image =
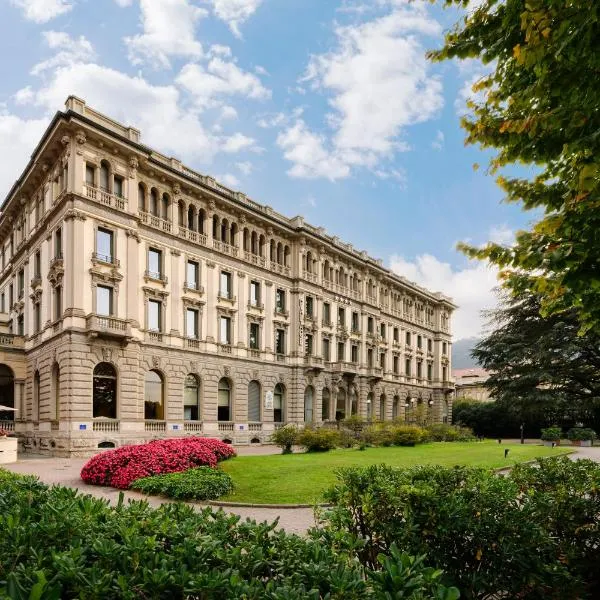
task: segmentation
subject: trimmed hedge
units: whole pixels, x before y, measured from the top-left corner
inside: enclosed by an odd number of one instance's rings
[[[391,547],[388,556],[381,555],[376,569],[366,568],[343,552],[314,539],[298,537],[275,529],[276,524],[243,522],[236,516],[205,509],[199,512],[182,503],[167,503],[154,510],[145,502],[120,503],[112,508],[107,502],[63,487],[47,487],[31,477],[22,477],[0,470],[0,597],[16,599],[119,599],[222,600],[226,599],[269,600],[385,600],[393,598],[412,600],[457,600],[459,593],[440,584],[441,572],[423,565],[423,558],[413,558]]]
[[[215,439],[195,437],[157,440],[143,444],[125,446],[97,454],[88,461],[81,470],[81,478],[88,484],[110,486],[126,490],[134,480],[154,475],[184,471],[200,466],[215,467],[219,461],[235,456],[235,452],[231,446]]]
[[[338,431],[326,428],[319,428],[305,427],[298,435],[297,443],[302,446],[305,447],[307,452],[321,452],[333,449],[340,445],[340,439]]]
[[[378,554],[388,552],[394,544],[410,554],[426,554],[431,565],[444,570],[444,584],[457,586],[466,598],[503,598],[569,600],[600,598],[600,465],[588,460],[571,461],[566,456],[539,460],[536,464],[515,466],[507,476],[499,476],[480,468],[424,466],[410,469],[397,469],[384,465],[341,470],[338,485],[328,491],[324,497],[334,506],[321,515],[326,528],[321,531],[323,544],[336,542],[368,566],[375,567]]]
[[[231,477],[221,470],[209,467],[200,467],[182,472],[163,474],[137,479],[129,487],[147,494],[161,495],[175,499],[214,500],[233,491],[234,487]]]

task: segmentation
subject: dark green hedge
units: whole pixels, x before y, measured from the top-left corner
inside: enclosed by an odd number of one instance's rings
[[[97,599],[282,600],[386,600],[392,598],[415,600],[456,600],[458,592],[439,586],[439,572],[391,547],[389,557],[382,556],[377,570],[366,569],[355,559],[316,540],[300,537],[275,530],[275,524],[240,522],[238,517],[208,509],[198,512],[186,504],[170,503],[153,510],[146,502],[121,503],[113,508],[104,501],[61,487],[48,488],[30,477],[20,477],[0,470],[0,596],[21,600]]]

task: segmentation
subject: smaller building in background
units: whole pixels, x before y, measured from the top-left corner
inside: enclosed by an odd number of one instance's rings
[[[490,374],[487,370],[475,366],[474,368],[460,369],[453,370],[453,377],[455,380],[455,400],[466,399],[471,399],[483,402],[492,401],[494,400],[485,384]]]

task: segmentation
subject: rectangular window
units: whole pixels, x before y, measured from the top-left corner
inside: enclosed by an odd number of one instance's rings
[[[358,312],[352,312],[351,321],[352,325],[351,325],[353,333],[354,332],[359,332],[359,316]]]
[[[219,339],[221,344],[230,345],[231,343],[231,320],[229,317],[225,317],[221,316],[219,320]]]
[[[54,290],[54,319],[59,320],[62,316],[62,286],[56,286]]]
[[[62,229],[58,228],[55,233],[55,255],[54,253],[55,258],[62,258]]]
[[[338,325],[344,327],[345,325],[345,309],[339,306],[338,311]]]
[[[99,260],[109,263],[113,262],[114,249],[113,244],[113,231],[103,228],[98,228],[96,235],[96,255]]]
[[[422,375],[422,363],[421,361],[417,361],[417,366],[416,364],[417,370],[417,374],[416,372],[417,378],[421,379]]]
[[[337,360],[340,361],[344,361],[345,357],[344,358],[345,352],[345,343],[343,342],[338,342],[337,347]]]
[[[92,186],[94,186],[95,182],[95,168],[91,165],[87,164],[86,167],[86,184]]]
[[[322,343],[322,353],[323,359],[325,362],[329,362],[331,358],[330,345],[330,340],[327,338],[323,338]]]
[[[155,300],[148,300],[148,329],[152,331],[156,331],[158,332],[162,330],[162,302]]]
[[[309,334],[305,334],[305,355],[308,356],[312,356],[313,354],[313,335]]]
[[[257,281],[250,281],[250,302],[251,306],[257,307],[261,304],[260,283]]]
[[[285,354],[285,330],[281,329],[277,329],[275,339],[275,350],[277,354]]]
[[[395,342],[399,342],[399,329],[398,327],[394,327],[393,332],[393,341]]]
[[[314,315],[314,300],[312,296],[307,296],[306,299],[306,316],[311,317],[311,319]]]
[[[447,368],[445,365],[442,369],[442,380],[445,382],[447,379]]]
[[[9,308],[8,306],[9,313],[12,309],[12,307],[14,303],[13,291],[13,287],[12,282],[9,286]]]
[[[386,354],[382,352],[381,354],[380,352],[380,367],[384,370],[385,370],[386,364]]]
[[[35,253],[34,262],[34,277],[37,278],[41,278],[41,254],[39,250]]]
[[[427,368],[427,377],[428,381],[431,381],[433,377],[433,365],[430,363],[428,363]]]
[[[186,337],[193,339],[199,339],[199,314],[197,309],[186,308]]]
[[[24,269],[20,269],[18,273],[18,296],[20,300],[24,295],[25,284],[25,280]]]
[[[406,334],[405,340],[406,345],[411,345],[411,333],[407,331]]]
[[[327,325],[331,324],[331,308],[329,303],[324,303],[323,306],[323,323]]]
[[[114,195],[118,197],[123,198],[123,178],[119,176],[115,176],[114,179],[114,186],[113,191]]]
[[[198,382],[193,375],[186,377],[184,388],[184,420],[189,421],[199,421],[199,391]]]
[[[355,364],[359,363],[358,362],[358,345],[354,344],[351,347],[351,362]]]
[[[399,373],[399,358],[398,356],[394,356],[393,359],[393,371],[394,375],[398,375]]]
[[[374,321],[373,317],[368,317],[367,326],[368,324],[367,329],[368,333],[374,333]]]
[[[411,363],[410,359],[406,359],[405,362],[405,375],[408,377],[412,376],[411,375]]]
[[[442,347],[442,354],[445,355],[447,354],[447,343],[445,342],[443,342]]]
[[[195,290],[199,289],[199,263],[194,261],[188,260],[186,267],[186,284],[187,288]]]
[[[25,335],[24,334],[24,315],[20,314],[17,319],[17,334],[21,336]]]
[[[370,347],[367,351],[367,366],[369,367],[373,367],[373,349],[371,348]]]
[[[104,316],[111,316],[113,313],[113,287],[98,285],[96,289],[96,314]]]
[[[250,349],[255,350],[260,350],[260,325],[257,323],[250,323],[249,336],[249,345]]]
[[[34,333],[39,333],[41,329],[41,306],[40,302],[36,302],[35,304],[34,302]]]
[[[431,339],[427,339],[427,350],[428,352],[432,352],[433,350],[433,343]]]
[[[286,304],[285,299],[285,291],[281,289],[277,289],[276,292],[276,312],[280,313],[284,313],[285,311]]]
[[[149,248],[148,253],[148,276],[155,279],[162,279],[162,252],[159,250],[153,248]]]
[[[419,335],[417,337],[417,347],[418,349],[422,349],[422,337],[423,336]]]
[[[386,327],[384,323],[381,323],[380,326],[380,335],[382,339],[385,339],[386,335]]]
[[[5,293],[3,292],[0,297],[0,312],[4,313],[5,311]]]
[[[220,289],[219,293],[221,297],[232,298],[232,278],[231,273],[222,271],[220,275]]]

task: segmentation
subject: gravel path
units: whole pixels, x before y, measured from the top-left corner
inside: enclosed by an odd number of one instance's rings
[[[80,471],[87,459],[50,458],[46,457],[25,457],[13,464],[3,465],[6,469],[16,473],[36,475],[42,481],[48,484],[56,484],[77,489],[97,497],[108,499],[112,504],[117,502],[120,491],[115,489],[88,485],[83,482],[79,476]],[[272,508],[250,507],[223,507],[226,512],[236,514],[242,517],[262,521],[272,522],[279,517],[279,526],[290,532],[302,534],[314,524],[313,510],[308,508]],[[589,458],[600,463],[600,446],[591,448],[579,448],[576,453],[570,455],[570,459]],[[237,454],[271,454],[280,452],[277,448],[265,446],[261,447],[236,448]],[[124,491],[125,499],[147,499],[152,506],[158,506],[167,500],[155,497],[147,497],[140,493],[132,491]],[[202,507],[207,506],[199,503],[189,503],[195,506]]]

